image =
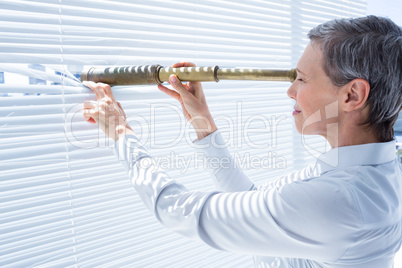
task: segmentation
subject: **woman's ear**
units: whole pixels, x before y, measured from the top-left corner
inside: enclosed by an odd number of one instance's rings
[[[349,112],[358,110],[365,107],[366,102],[369,95],[370,90],[370,86],[368,82],[366,80],[362,79],[355,79],[350,82],[344,86],[342,102],[341,106],[342,105],[345,111]]]

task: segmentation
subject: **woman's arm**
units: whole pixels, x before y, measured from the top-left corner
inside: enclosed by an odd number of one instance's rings
[[[210,173],[215,184],[218,189],[227,192],[242,191],[246,191],[253,188],[253,184],[250,180],[237,165],[227,149],[223,140],[217,128],[209,110],[203,90],[202,86],[200,82],[190,82],[184,85],[178,80],[176,76],[172,75],[169,82],[175,91],[161,85],[157,87],[163,92],[179,101],[182,107],[185,118],[191,123],[197,134],[197,140],[195,144],[203,148],[201,151],[206,159]],[[187,67],[195,67],[195,63],[184,62],[172,64],[174,68]]]
[[[157,165],[147,151],[139,142],[138,138],[132,135],[126,135],[118,140],[115,146],[116,154],[128,170],[131,182],[146,206],[164,226],[191,239],[200,240],[217,249],[247,254],[265,255],[283,257],[312,259],[326,261],[333,261],[343,254],[347,246],[354,241],[353,233],[361,226],[356,225],[359,214],[356,207],[350,205],[354,199],[347,192],[339,195],[340,191],[337,185],[330,183],[325,179],[307,182],[301,181],[263,190],[230,192],[231,193],[189,191],[181,184],[172,179],[161,169]]]
[[[195,144],[201,148],[199,149],[206,161],[206,165],[213,181],[218,190],[226,192],[230,192],[247,191],[255,189],[254,184],[243,171],[233,157],[232,157],[220,132],[218,130],[201,140],[196,141]]]

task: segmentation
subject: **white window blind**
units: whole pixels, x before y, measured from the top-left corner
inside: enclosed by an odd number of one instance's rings
[[[198,242],[190,241],[166,230],[145,210],[122,168],[107,146],[110,142],[95,125],[88,124],[82,117],[82,102],[96,97],[76,79],[83,67],[156,64],[168,66],[177,61],[191,61],[201,66],[276,68],[294,68],[308,40],[306,36],[309,28],[333,18],[365,15],[365,1],[300,1],[224,0],[187,1],[150,0],[146,1],[64,0],[11,1],[0,0],[0,253],[0,267],[251,267],[251,256],[216,251]],[[257,184],[304,166],[315,159],[312,154],[325,150],[325,142],[317,137],[302,141],[294,128],[291,113],[293,104],[285,94],[290,83],[222,81],[218,83],[205,83],[204,88],[211,111],[238,162]],[[117,101],[121,102],[133,127],[159,163],[171,176],[193,190],[213,190],[208,173],[190,143],[196,136],[183,118],[178,104],[157,90],[156,86],[113,87]]]

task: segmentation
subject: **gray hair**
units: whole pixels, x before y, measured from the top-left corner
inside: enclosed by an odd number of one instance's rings
[[[308,34],[312,43],[320,44],[324,55],[324,69],[334,85],[340,87],[357,78],[365,79],[370,84],[370,92],[366,103],[370,108],[369,116],[363,124],[374,130],[379,141],[391,141],[394,135],[393,128],[402,107],[402,28],[397,25],[389,19],[375,16],[368,16],[354,19],[338,19],[327,22],[312,29]]]

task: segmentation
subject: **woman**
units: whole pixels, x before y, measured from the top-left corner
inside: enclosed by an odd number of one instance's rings
[[[122,107],[116,102],[109,85],[84,82],[97,94],[98,102],[85,102],[84,117],[89,121],[99,123],[107,135],[116,141],[116,153],[125,165],[132,182],[145,204],[163,225],[190,238],[199,239],[217,249],[255,255],[255,265],[261,267],[393,267],[393,258],[401,243],[402,187],[402,172],[395,156],[395,142],[393,138],[393,126],[402,107],[402,29],[388,19],[370,16],[362,18],[335,20],[319,25],[308,33],[310,41],[297,65],[297,79],[288,90],[288,96],[296,101],[293,113],[297,130],[303,135],[323,135],[328,141],[333,149],[319,157],[317,161],[302,170],[283,177],[274,182],[258,186],[254,185],[234,163],[228,151],[211,145],[224,143],[207,106],[201,84],[193,81],[183,86],[174,74],[169,82],[175,91],[161,85],[159,89],[180,102],[185,116],[192,124],[197,134],[197,143],[207,145],[204,151],[208,158],[231,159],[225,166],[215,167],[214,176],[222,191],[210,192],[191,192],[168,176],[165,172],[157,167],[126,121]],[[173,67],[196,66],[190,62],[175,63]]]

